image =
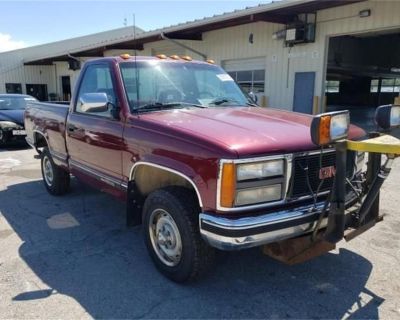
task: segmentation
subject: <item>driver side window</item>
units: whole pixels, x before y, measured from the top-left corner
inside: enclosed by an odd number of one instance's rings
[[[90,65],[86,70],[81,83],[79,90],[75,111],[80,113],[91,114],[99,116],[107,117],[111,117],[110,106],[107,111],[101,112],[89,112],[82,108],[82,103],[85,99],[84,100],[85,95],[89,94],[98,93],[103,93],[107,95],[108,101],[112,105],[116,106],[117,101],[112,79],[111,71],[109,65]]]

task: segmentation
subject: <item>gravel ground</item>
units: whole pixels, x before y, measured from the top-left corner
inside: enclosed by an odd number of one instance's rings
[[[199,282],[186,285],[177,285],[163,278],[154,268],[146,252],[140,227],[125,228],[124,205],[111,197],[91,189],[74,180],[71,193],[63,197],[51,197],[45,190],[40,179],[39,161],[33,158],[33,149],[0,150],[0,318],[43,319],[53,318],[74,319],[97,318],[351,318],[400,319],[400,224],[399,199],[400,159],[396,163],[393,172],[383,188],[381,210],[386,215],[384,222],[349,243],[342,242],[337,250],[303,264],[290,267],[275,261],[255,249],[233,253],[221,252],[211,273]]]

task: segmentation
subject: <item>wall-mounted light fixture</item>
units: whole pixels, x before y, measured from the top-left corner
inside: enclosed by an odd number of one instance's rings
[[[368,17],[371,16],[371,9],[367,9],[359,11],[359,17],[362,18]]]
[[[253,44],[254,42],[254,37],[253,33],[250,33],[249,35],[249,39],[248,40],[250,44]]]

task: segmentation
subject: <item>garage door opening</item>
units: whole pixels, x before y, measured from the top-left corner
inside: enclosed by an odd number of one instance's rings
[[[395,30],[388,33],[372,33],[335,37],[331,38],[329,44],[327,74],[325,88],[327,110],[331,111],[349,109],[351,114],[351,121],[367,130],[375,129],[373,118],[376,107],[381,105],[394,103],[400,92],[400,30]]]

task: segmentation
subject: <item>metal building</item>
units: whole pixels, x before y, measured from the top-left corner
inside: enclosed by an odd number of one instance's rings
[[[147,32],[138,32],[134,38],[132,28],[124,28],[82,38],[81,44],[75,39],[0,54],[0,91],[32,93],[32,85],[45,85],[47,93],[39,98],[68,99],[69,87],[73,87],[78,72],[79,63],[91,57],[115,55],[122,53],[144,55],[167,54],[187,54],[196,59],[212,59],[225,68],[244,89],[256,93],[262,105],[309,113],[317,112],[328,108],[359,107],[374,107],[380,104],[391,103],[400,95],[400,1],[376,0],[372,1],[360,0],[335,1],[327,0],[285,0],[276,2]]]

